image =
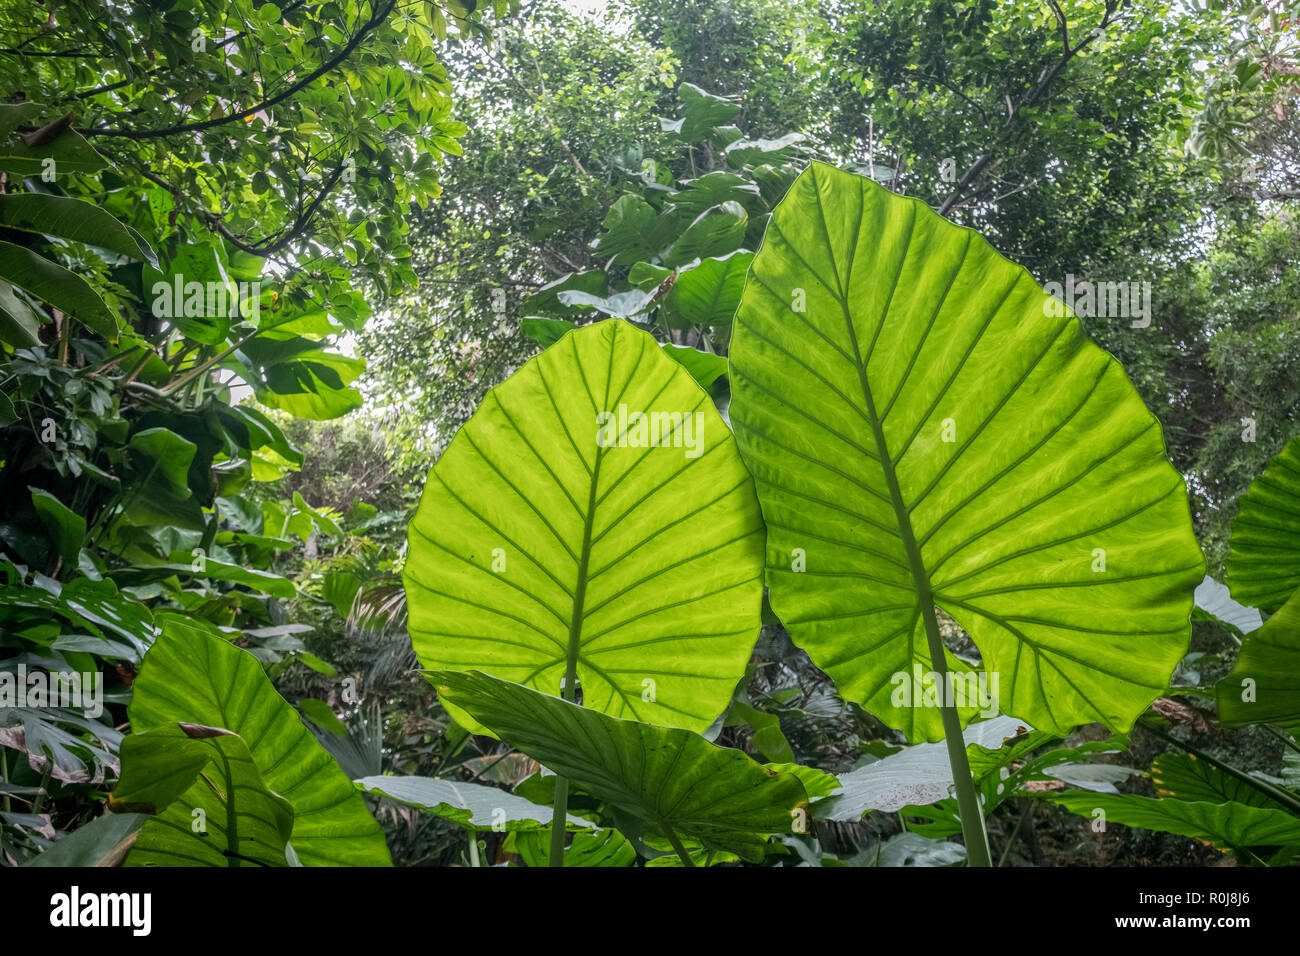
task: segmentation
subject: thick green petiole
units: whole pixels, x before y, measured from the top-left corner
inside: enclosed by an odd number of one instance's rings
[[[971,772],[960,722],[956,707],[944,700],[941,711],[947,749],[956,792],[968,866],[992,866],[991,854],[982,809]],[[938,677],[939,686],[947,686],[947,664],[933,603],[923,594],[921,607],[926,629],[927,640],[933,667]]]
[[[664,832],[670,844],[678,855],[685,867],[695,867],[696,865],[691,857],[682,844],[674,829],[665,821],[660,821],[660,825]]]
[[[554,867],[563,867],[563,860],[567,820],[568,779],[559,775],[556,780],[554,811],[551,828],[551,840],[549,866]]]

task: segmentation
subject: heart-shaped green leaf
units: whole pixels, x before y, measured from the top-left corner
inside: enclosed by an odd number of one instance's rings
[[[762,859],[763,834],[802,832],[807,822],[807,795],[797,776],[767,770],[741,751],[722,748],[689,731],[614,718],[476,671],[471,673],[437,672],[430,675],[442,698],[469,712],[510,744],[564,777],[579,781],[586,790],[646,823],[651,832],[697,839],[707,847],[733,851],[748,861]]]
[[[682,272],[667,297],[667,316],[669,324],[676,328],[688,328],[698,326],[726,329],[740,301],[746,274],[753,257],[753,253],[734,253],[722,258],[702,260],[698,265]]]
[[[1300,436],[1290,441],[1253,482],[1248,490],[1239,500],[1239,511],[1231,526],[1230,552],[1226,565],[1227,584],[1234,599],[1242,604],[1272,613],[1277,611],[1300,586]]]
[[[971,633],[997,686],[1001,709],[1054,734],[1093,720],[1123,731],[1164,688],[1188,644],[1192,591],[1204,574],[1182,479],[1166,459],[1160,428],[1114,360],[1085,337],[1076,318],[1061,314],[1025,270],[1007,261],[974,232],[951,225],[917,200],[898,197],[864,178],[815,163],[800,176],[775,212],[737,313],[731,351],[732,418],[743,455],[754,476],[768,529],[768,578],[772,605],[794,637],[844,693],[917,741],[942,738],[941,711],[902,696],[915,673],[932,669],[925,618],[937,604]],[[947,652],[949,669],[968,669]]]
[[[668,357],[650,336],[617,319],[574,330],[491,391],[431,472],[418,510],[409,527],[410,552],[404,570],[413,646],[426,669],[478,668],[555,695],[572,666],[587,708],[702,731],[725,708],[744,669],[760,625],[763,528],[751,481],[713,404],[682,366]]]
[[[308,866],[343,865],[370,866],[392,864],[382,830],[366,808],[363,798],[331,756],[316,742],[291,705],[278,694],[255,657],[241,649],[192,628],[167,629],[145,656],[128,711],[133,732],[139,734],[185,722],[224,728],[240,735],[248,744],[267,787],[287,800],[293,810],[292,845],[302,863]]]

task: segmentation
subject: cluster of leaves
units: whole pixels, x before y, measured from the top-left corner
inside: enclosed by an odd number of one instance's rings
[[[373,300],[414,280],[403,243],[405,209],[436,197],[440,153],[458,154],[464,127],[450,119],[450,83],[434,52],[452,21],[469,40],[483,32],[484,14],[471,5],[196,3],[130,6],[7,4],[0,113],[0,476],[7,508],[0,529],[0,656],[0,776],[4,790],[0,858],[11,865],[41,852],[97,812],[104,787],[118,776],[122,726],[147,730],[132,703],[143,658],[155,642],[212,644],[280,678],[295,664],[332,679],[338,675],[302,639],[311,627],[287,618],[301,591],[316,591],[337,616],[359,585],[340,571],[321,584],[291,571],[294,551],[334,541],[340,562],[361,553],[391,563],[363,535],[385,521],[372,506],[313,508],[294,488],[277,495],[257,488],[303,466],[303,454],[281,427],[287,419],[336,419],[362,404],[353,382],[365,365],[336,346],[365,322]],[[181,699],[183,715],[159,718],[160,739],[139,752],[159,767],[172,757],[195,769],[181,789],[205,780],[208,760],[271,774],[260,752],[251,768],[232,737],[249,731]],[[68,707],[25,694],[24,675],[82,674],[85,686]],[[125,789],[162,812],[176,793],[152,794],[149,777],[133,774]],[[330,759],[259,672],[269,700],[291,716],[317,761]],[[177,736],[177,722],[213,729]]]
[[[540,289],[521,304],[523,332],[545,347],[582,321],[598,316],[622,318],[669,340],[669,354],[681,361],[706,389],[725,373],[725,363],[705,357],[725,354],[732,315],[738,305],[746,274],[774,207],[799,171],[795,160],[804,156],[799,135],[791,134],[776,140],[750,140],[732,122],[740,111],[740,105],[684,83],[679,89],[680,117],[660,121],[669,138],[672,161],[643,158],[636,169],[624,168],[624,193],[612,204],[592,245],[603,267],[572,273]],[[689,164],[693,176],[675,179],[673,169]]]

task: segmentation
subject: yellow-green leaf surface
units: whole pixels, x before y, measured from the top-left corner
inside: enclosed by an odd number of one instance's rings
[[[796,641],[848,696],[918,741],[942,738],[940,708],[894,705],[905,675],[932,669],[921,607],[935,604],[951,614],[975,639],[987,669],[997,674],[1001,710],[1056,734],[1093,720],[1124,731],[1164,688],[1187,647],[1193,589],[1203,576],[1203,560],[1193,534],[1183,480],[1166,459],[1161,431],[1115,360],[1085,337],[1075,316],[1058,314],[1034,280],[970,230],[953,226],[917,200],[898,197],[864,178],[815,163],[800,176],[773,216],[738,310],[731,349],[732,419],[743,456],[754,476],[768,531],[767,562],[772,605]],[[949,653],[949,667],[966,669]]]
[[[1234,601],[1272,613],[1278,611],[1300,584],[1300,436],[1291,440],[1254,481],[1239,501],[1238,513],[1231,526],[1230,552],[1226,565],[1227,583]]]
[[[653,723],[702,730],[725,708],[750,655],[760,624],[763,528],[751,481],[730,432],[688,371],[665,355],[649,335],[620,320],[609,320],[572,331],[491,391],[430,473],[418,511],[408,528],[409,556],[404,571],[414,649],[428,670],[478,669],[559,696],[571,653],[585,707]],[[665,417],[679,412],[692,427],[672,433]],[[602,433],[597,416],[604,411],[615,415]],[[652,445],[651,419],[661,422],[657,445]],[[471,730],[478,726],[454,708],[453,715]]]

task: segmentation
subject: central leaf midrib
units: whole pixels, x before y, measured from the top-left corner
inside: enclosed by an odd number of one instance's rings
[[[828,257],[837,288],[834,295],[841,308],[850,342],[853,363],[857,373],[866,408],[867,419],[872,429],[880,467],[885,478],[900,535],[903,541],[917,595],[918,607],[924,612],[927,606],[932,607],[932,592],[929,578],[922,561],[920,550],[910,519],[910,512],[903,500],[894,465],[886,444],[882,420],[876,410],[846,292],[849,274],[841,281],[833,253],[829,247],[829,234],[819,192],[815,192],[823,224],[823,232],[828,244]],[[889,311],[888,300],[879,322],[883,328]],[[942,669],[945,661],[933,661],[935,669]],[[897,276],[889,294],[891,299],[898,280]],[[847,272],[851,274],[852,260],[851,256]],[[900,276],[904,263],[900,260],[899,271]],[[909,644],[914,639],[909,633]]]
[[[893,462],[886,446],[883,425],[876,411],[864,364],[861,359],[856,332],[845,301],[841,298],[840,303],[843,310],[854,356],[854,364],[857,371],[866,406],[867,417],[872,429],[879,458],[878,462],[886,481],[899,530],[905,548],[919,603],[922,607],[932,599],[930,580],[923,564],[919,547],[911,524],[909,511],[902,497]]]
[[[590,477],[588,501],[584,517],[583,537],[579,555],[569,632],[564,683],[560,697],[571,702],[576,702],[577,690],[577,664],[580,647],[589,562],[592,546],[592,533],[596,508],[600,469],[604,458],[604,449],[597,443],[594,463]],[[611,332],[605,387],[605,410],[610,407],[610,389],[612,383],[616,334]],[[640,364],[645,348],[643,343],[641,352],[633,369],[633,375]],[[576,337],[570,336],[576,356]],[[587,389],[596,411],[594,398]],[[626,391],[626,383],[622,391]]]
[[[603,455],[598,449],[589,487],[589,497],[584,520],[583,537],[580,549],[567,648],[565,680],[561,693],[563,700],[576,701],[576,670],[580,647],[589,562],[592,548],[592,538],[598,481]]]

